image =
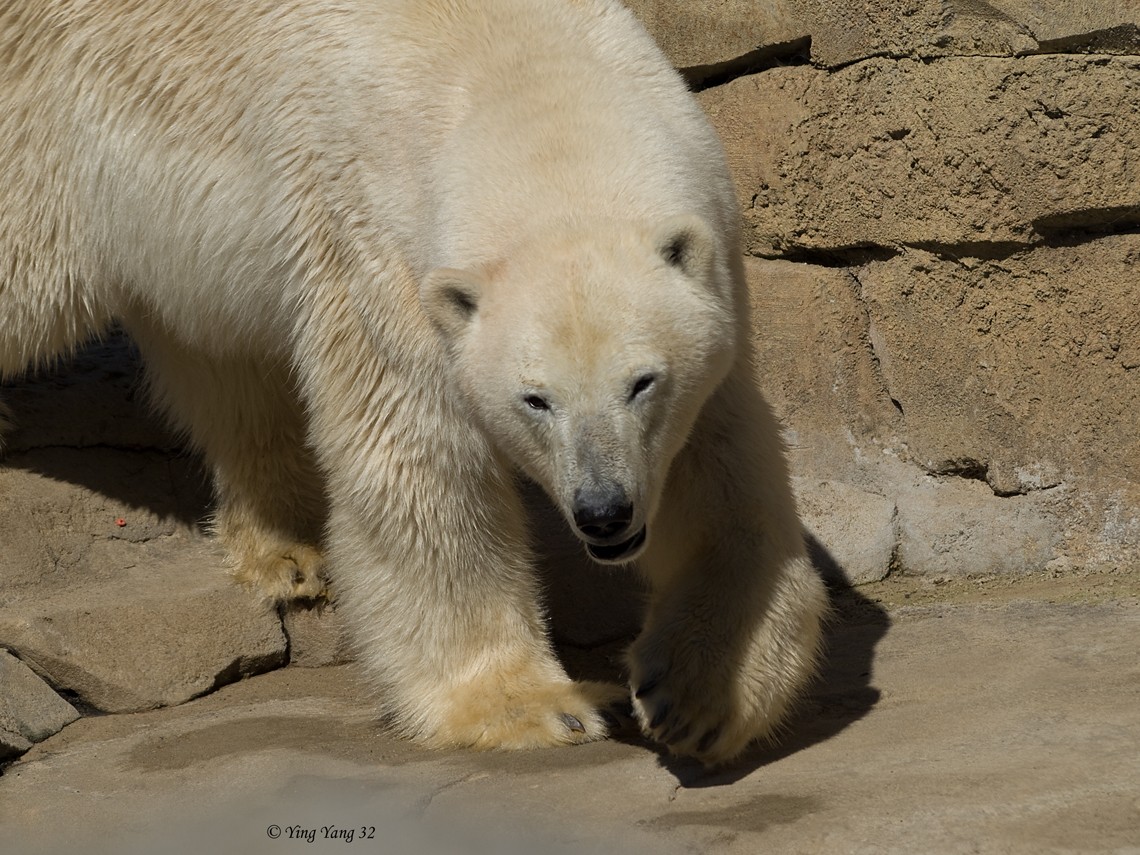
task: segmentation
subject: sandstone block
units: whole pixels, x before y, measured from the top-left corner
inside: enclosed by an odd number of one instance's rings
[[[1076,228],[1123,228],[1140,222],[1140,162],[1131,154],[1140,148],[1140,124],[1127,119],[1140,111],[1140,58],[1034,56],[1017,59],[948,59],[930,63],[873,59],[831,74],[808,68],[783,68],[744,78],[701,94],[702,101],[724,138],[745,215],[747,248],[753,255],[821,258],[855,249],[919,246],[963,256],[984,248],[1027,246]]]
[[[1007,18],[1021,24],[1039,43],[1039,50],[1052,53],[1071,52],[1084,52],[1104,54],[1140,54],[1140,5],[1132,0],[1071,0],[1061,3],[1044,3],[1039,0],[988,0],[987,5]]]
[[[760,4],[746,0],[714,0],[710,2],[694,3],[683,0],[629,0],[626,4],[638,17],[657,41],[671,61],[678,68],[714,65],[739,57],[765,45],[794,41],[808,35],[808,25],[794,0],[776,0]]]
[[[1131,0],[1077,0],[1073,2],[1043,3],[1039,0],[882,0],[860,4],[838,3],[833,0],[776,0],[759,4],[742,0],[722,0],[698,4],[675,0],[629,0],[628,4],[678,67],[709,66],[744,55],[760,47],[810,38],[812,64],[835,69],[873,57],[918,58],[1022,56],[1037,53],[1140,54],[1140,6]]]
[[[1048,488],[1074,476],[1090,487],[1120,479],[1140,486],[1140,437],[1135,430],[1140,407],[1140,314],[1136,310],[1136,271],[1140,253],[1140,235],[1118,235],[1070,246],[1045,247],[1001,260],[953,259],[915,250],[862,269],[857,276],[874,326],[876,354],[889,395],[901,404],[910,456],[931,471],[961,473],[985,479],[997,494],[1013,494]]]
[[[900,427],[899,414],[893,405],[875,358],[866,311],[857,279],[850,271],[778,260],[749,259],[745,261],[752,307],[754,344],[761,388],[784,424],[786,437],[797,472],[829,479],[848,477],[859,456],[880,454],[882,446],[892,444]]]

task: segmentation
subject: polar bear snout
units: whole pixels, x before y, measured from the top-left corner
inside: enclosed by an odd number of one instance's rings
[[[572,512],[578,535],[586,543],[587,551],[594,560],[603,563],[623,563],[633,560],[641,551],[646,541],[647,531],[644,525],[631,533],[635,518],[634,507],[623,486],[616,484],[594,485],[577,489],[574,494]]]
[[[572,512],[575,524],[579,532],[588,540],[597,544],[609,544],[625,535],[634,518],[634,508],[624,488],[617,484],[576,489],[574,496]]]

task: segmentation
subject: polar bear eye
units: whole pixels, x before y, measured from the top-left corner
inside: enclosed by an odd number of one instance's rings
[[[540,411],[546,411],[550,410],[550,403],[543,398],[537,395],[532,394],[524,397],[524,403],[533,410]]]
[[[640,395],[650,389],[656,381],[656,377],[652,374],[645,374],[637,379],[632,388],[628,400],[631,402]]]

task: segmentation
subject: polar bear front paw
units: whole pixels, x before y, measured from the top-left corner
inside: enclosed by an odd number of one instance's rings
[[[800,685],[800,679],[788,680],[785,674],[768,673],[756,662],[734,669],[723,660],[713,661],[709,656],[681,650],[649,652],[635,647],[630,659],[632,699],[634,714],[645,736],[667,747],[672,754],[693,757],[712,767],[735,759],[752,741],[770,738],[779,726]]]
[[[431,747],[460,747],[480,749],[528,749],[589,742],[606,738],[612,718],[606,710],[627,703],[628,693],[619,686],[597,682],[575,681],[536,682],[526,679],[510,679],[509,675],[490,674],[474,682],[468,683],[452,692],[443,721],[434,734],[422,740]]]
[[[292,544],[280,548],[243,556],[237,559],[234,576],[244,586],[268,600],[277,603],[299,600],[327,599],[328,595],[324,574],[324,559],[319,550],[305,544]]]
[[[711,689],[693,691],[667,669],[666,665],[644,671],[644,675],[633,680],[631,687],[634,714],[645,736],[665,746],[674,754],[696,757],[709,764],[723,762],[738,753],[753,738],[750,734],[740,738],[740,713],[732,708],[723,691]]]

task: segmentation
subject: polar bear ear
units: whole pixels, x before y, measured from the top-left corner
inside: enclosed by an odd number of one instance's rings
[[[654,241],[657,252],[666,264],[679,270],[692,278],[704,281],[710,276],[715,247],[711,231],[704,221],[694,215],[679,215],[668,219],[659,225],[655,233]]]
[[[430,320],[448,340],[457,339],[477,313],[485,282],[480,274],[463,270],[448,268],[439,268],[430,272],[421,283],[419,291],[421,303]]]

